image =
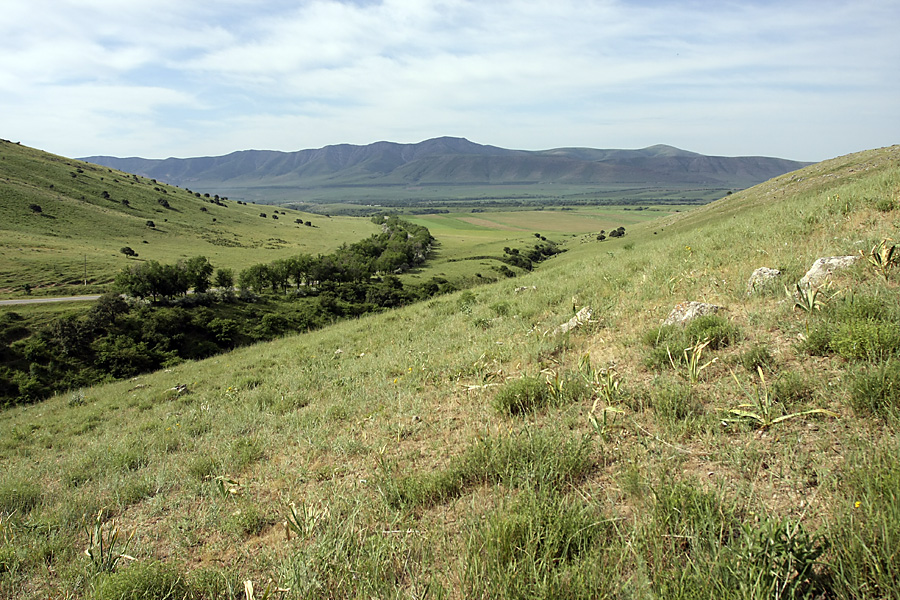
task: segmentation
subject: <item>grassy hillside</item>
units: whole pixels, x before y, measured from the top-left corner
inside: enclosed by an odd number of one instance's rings
[[[95,165],[61,157],[0,140],[0,295],[20,294],[25,283],[33,287],[36,294],[84,293],[110,281],[129,261],[119,250],[128,245],[143,259],[173,263],[182,258],[204,254],[216,267],[228,267],[237,271],[249,265],[299,253],[331,252],[343,242],[354,242],[375,232],[378,228],[368,220],[337,217],[331,218],[286,209],[275,215],[271,207],[259,207],[211,197]],[[295,220],[310,221],[314,226],[298,225]]]
[[[631,227],[626,238],[598,244],[580,243],[528,276],[445,297],[107,386],[79,390],[0,414],[0,593],[21,598],[143,597],[242,598],[250,580],[258,597],[317,598],[374,597],[896,598],[900,592],[900,464],[900,404],[900,276],[893,266],[877,272],[865,261],[835,275],[804,312],[783,294],[818,257],[859,253],[898,235],[900,208],[900,146],[825,161],[685,214]],[[691,299],[723,305],[725,311],[685,330],[659,327],[673,305]],[[760,266],[780,268],[784,279],[756,296],[746,296],[746,280]],[[594,311],[591,320],[568,334],[554,330],[585,305]]]
[[[446,278],[463,286],[503,278],[496,270],[503,267],[504,247],[527,249],[535,244],[536,232],[568,248],[589,242],[599,244],[596,238],[597,232],[624,227],[629,230],[636,224],[671,214],[686,207],[650,207],[646,210],[635,210],[625,207],[570,207],[563,210],[496,210],[477,212],[451,212],[404,217],[404,219],[427,228],[438,242],[425,268],[404,276],[404,280],[414,283],[434,276]]]

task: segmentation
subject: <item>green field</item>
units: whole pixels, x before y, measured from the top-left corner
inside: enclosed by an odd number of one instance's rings
[[[397,185],[329,187],[304,189],[293,186],[281,188],[269,185],[257,187],[223,187],[224,193],[234,198],[280,205],[306,204],[315,212],[326,210],[340,211],[355,207],[360,208],[383,207],[399,209],[426,206],[456,207],[463,208],[496,205],[502,206],[516,203],[526,207],[603,204],[630,205],[640,203],[688,204],[693,205],[707,203],[723,196],[730,190],[718,188],[700,188],[688,185],[663,188],[651,186],[616,184],[605,185],[537,184],[444,184],[415,186]]]

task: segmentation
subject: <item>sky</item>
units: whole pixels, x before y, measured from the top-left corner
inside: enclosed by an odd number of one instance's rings
[[[562,147],[641,148],[660,143],[715,156],[767,156],[814,161],[900,142],[900,0],[761,0],[757,1],[695,0],[3,0],[0,12],[0,137],[68,157],[103,155],[150,158],[212,156],[248,149],[291,151],[343,143],[362,145],[384,140],[409,144],[440,136],[464,137],[478,143],[531,151]]]

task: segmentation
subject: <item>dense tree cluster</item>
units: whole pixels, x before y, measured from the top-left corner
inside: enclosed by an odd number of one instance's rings
[[[503,250],[505,255],[499,259],[510,265],[529,271],[533,269],[533,265],[564,251],[557,246],[554,242],[548,240],[539,234],[535,234],[539,239],[546,240],[541,243],[536,244],[531,248],[524,250],[506,247]],[[509,276],[508,267],[506,272],[500,271]]]
[[[156,261],[149,261],[136,263],[120,272],[115,279],[116,288],[129,296],[142,299],[149,298],[155,301],[186,295],[190,289],[198,293],[206,292],[210,286],[210,279],[213,273],[213,267],[205,257],[197,256],[173,265],[162,264]]]
[[[309,331],[342,318],[397,306],[456,289],[443,278],[433,278],[420,286],[405,286],[394,273],[422,263],[433,241],[428,230],[397,219],[379,217],[382,233],[338,249],[335,253],[315,257],[304,255],[250,267],[241,272],[238,280],[245,291],[238,295],[233,291],[234,272],[226,268],[215,269],[204,256],[193,257],[173,265],[150,261],[135,261],[117,275],[115,285],[118,292],[154,303],[130,302],[116,294],[106,295],[85,313],[59,318],[44,326],[32,326],[13,312],[4,314],[0,321],[0,406],[34,401],[60,390],[131,376],[186,360],[202,358],[243,345],[269,339],[294,331]],[[213,284],[220,290],[208,293]]]
[[[286,292],[290,289],[303,290],[320,287],[324,284],[368,283],[377,284],[371,281],[374,277],[400,273],[424,262],[433,242],[433,238],[427,228],[412,224],[395,217],[374,217],[374,222],[382,224],[382,232],[354,244],[345,244],[332,254],[313,256],[306,254],[249,267],[240,273],[238,281],[241,288],[260,292],[268,290]]]

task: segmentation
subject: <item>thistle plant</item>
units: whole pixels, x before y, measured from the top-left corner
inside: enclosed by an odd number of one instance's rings
[[[716,357],[704,363],[702,359],[703,352],[710,343],[709,338],[701,341],[698,340],[693,346],[683,349],[683,357],[684,367],[680,369],[667,346],[667,352],[671,366],[693,386],[698,382],[703,371],[717,361]]]
[[[757,367],[760,384],[749,390],[742,384],[733,371],[731,373],[732,377],[747,397],[749,401],[729,410],[728,413],[736,418],[727,420],[735,421],[742,420],[749,421],[761,429],[766,429],[774,425],[791,419],[814,414],[837,417],[836,413],[822,408],[818,408],[786,414],[776,415],[775,403],[767,385],[762,367]]]
[[[295,502],[290,502],[288,506],[289,512],[283,524],[285,528],[286,537],[289,541],[293,534],[301,538],[305,538],[309,536],[318,522],[328,514],[327,508],[323,510],[318,510],[309,504],[301,501],[299,509]]]
[[[126,554],[128,547],[135,536],[136,530],[123,539],[122,533],[118,526],[114,526],[104,529],[103,524],[103,508],[96,515],[93,521],[89,522],[85,518],[83,525],[88,537],[88,545],[84,552],[89,558],[96,572],[113,572],[121,559],[136,560],[131,556]]]
[[[613,366],[603,369],[595,369],[591,363],[589,354],[584,354],[579,363],[579,369],[586,381],[590,384],[595,399],[588,416],[589,422],[596,432],[605,438],[616,416],[625,413],[620,407],[616,406],[621,395],[621,379]],[[597,408],[601,401],[605,404],[600,413],[600,418],[597,417]]]
[[[798,282],[795,286],[795,292],[790,292],[786,286],[785,289],[787,296],[794,300],[794,308],[802,310],[806,313],[805,321],[806,333],[809,334],[809,318],[814,311],[821,310],[826,301],[825,298],[820,298],[820,288],[812,286],[808,284],[804,287]]]
[[[886,280],[888,279],[888,271],[896,266],[900,265],[900,253],[895,253],[896,245],[890,245],[888,248],[888,242],[893,240],[887,239],[883,239],[879,244],[875,245],[867,255],[860,251],[860,253],[875,270],[878,273]]]

